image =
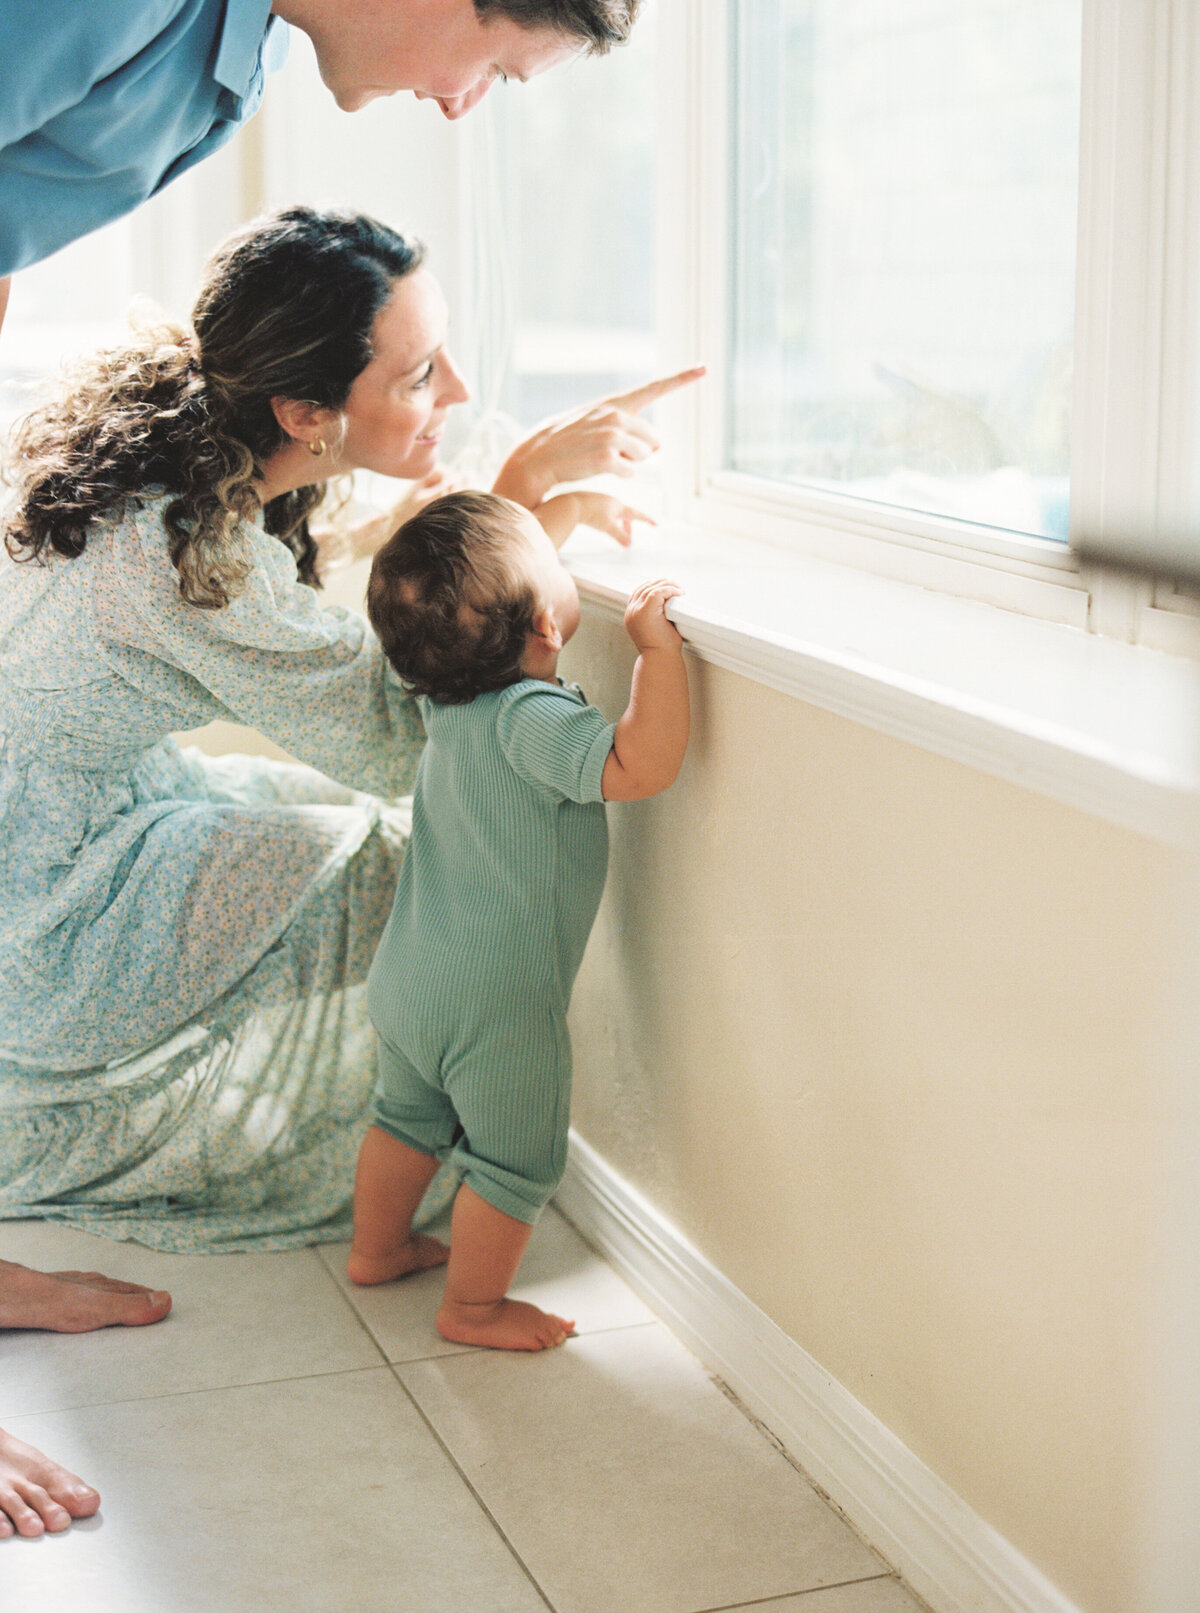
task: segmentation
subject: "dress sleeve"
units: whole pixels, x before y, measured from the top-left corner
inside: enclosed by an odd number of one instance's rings
[[[517,686],[502,706],[497,722],[499,744],[513,769],[527,784],[578,803],[603,802],[601,783],[604,765],[612,749],[615,728],[596,707],[585,704],[567,691],[545,684],[528,683]]]
[[[416,703],[393,673],[370,626],[361,615],[342,606],[321,606],[319,593],[297,579],[294,557],[277,539],[246,523],[241,530],[253,562],[244,590],[222,609],[203,609],[181,599],[177,572],[170,560],[160,506],[152,504],[111,528],[113,564],[100,567],[95,609],[97,624],[120,674],[145,691],[168,700],[180,693],[180,680],[199,685],[235,720],[258,729],[299,759],[352,788],[390,797],[411,792],[425,736]]]

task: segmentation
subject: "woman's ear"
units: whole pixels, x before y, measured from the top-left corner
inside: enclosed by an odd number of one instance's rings
[[[308,402],[282,397],[274,397],[270,400],[272,410],[279,426],[288,437],[306,446],[310,446],[319,439],[327,440],[330,434],[333,415],[331,411]]]

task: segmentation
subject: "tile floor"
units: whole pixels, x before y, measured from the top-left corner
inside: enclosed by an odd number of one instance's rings
[[[755,1613],[921,1613],[919,1604],[612,1271],[553,1210],[537,1229],[515,1293],[578,1318],[580,1335],[555,1353],[522,1357],[447,1345],[432,1328],[442,1277],[431,1272],[386,1289],[350,1292],[343,1275],[344,1246],[263,1256],[174,1257],[37,1223],[0,1224],[0,1253],[48,1269],[97,1269],[174,1293],[174,1315],[162,1326],[87,1335],[0,1334],[0,1423],[85,1475],[104,1494],[102,1513],[61,1536],[0,1542],[0,1608],[7,1613],[497,1613],[691,1613],[754,1608]]]

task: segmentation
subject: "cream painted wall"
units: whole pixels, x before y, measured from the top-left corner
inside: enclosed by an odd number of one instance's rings
[[[613,847],[609,887],[573,1002],[576,1129],[705,1255],[1087,1613],[1136,1613],[1139,1498],[1144,1488],[1155,1069],[1179,864],[1173,854],[1132,834],[694,661],[695,739],[679,784],[655,802],[610,808]],[[624,705],[632,653],[618,625],[588,617],[563,668],[614,716]]]
[[[728,1277],[1087,1613],[1141,1613],[1136,1563],[1144,1482],[1155,1076],[1180,865],[1173,854],[1136,836],[693,660],[694,740],[679,784],[655,802],[611,807],[612,859],[607,892],[572,1007],[576,1129]],[[619,626],[586,613],[562,669],[614,716],[625,704],[633,652]],[[273,749],[248,731],[217,724],[187,739],[211,749]],[[366,567],[337,576],[325,598],[357,603]]]

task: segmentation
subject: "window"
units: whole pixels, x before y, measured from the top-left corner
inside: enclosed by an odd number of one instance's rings
[[[359,206],[425,238],[452,309],[451,344],[475,387],[477,415],[532,421],[659,372],[706,360],[709,381],[659,409],[663,513],[687,526],[751,539],[1048,618],[1175,648],[1190,604],[1176,590],[1094,574],[1062,539],[1091,546],[1200,529],[1200,10],[1193,0],[648,0],[630,45],[601,60],[583,59],[523,86],[497,87],[471,118],[450,126],[430,106],[400,95],[347,118],[330,103],[301,35],[259,118],[229,147],[108,234],[18,278],[0,352],[0,407],[13,413],[17,379],[44,371],[61,350],[89,345],[140,291],[183,313],[204,255],[242,215],[296,199]],[[481,467],[512,438],[502,419],[471,446]]]
[[[504,331],[503,365],[496,389],[502,408],[525,423],[642,382],[653,373],[656,362],[655,226],[657,133],[655,77],[656,14],[651,6],[628,45],[603,58],[581,58],[524,86],[495,91],[479,109],[485,114],[471,131],[477,209],[484,233],[502,240],[502,256],[492,266],[509,292],[500,310]]]
[[[731,9],[734,84],[731,321],[726,462],[733,469],[1051,538],[1066,540],[1079,122],[1080,0],[920,0],[739,0]]]

